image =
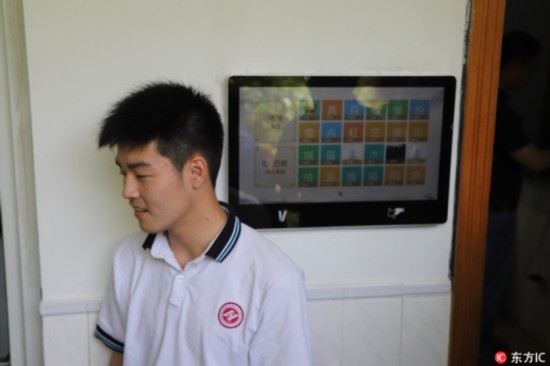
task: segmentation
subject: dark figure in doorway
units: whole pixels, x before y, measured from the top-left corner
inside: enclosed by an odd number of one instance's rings
[[[503,38],[498,100],[496,119],[488,225],[485,259],[485,269],[480,348],[480,363],[484,365],[489,364],[494,356],[493,341],[497,305],[505,287],[515,246],[516,232],[516,212],[521,191],[523,171],[538,173],[550,168],[550,150],[540,149],[532,143],[525,131],[519,114],[510,107],[508,93],[525,85],[530,79],[535,68],[536,59],[542,53],[542,46],[535,38],[526,33],[515,31],[506,34]]]

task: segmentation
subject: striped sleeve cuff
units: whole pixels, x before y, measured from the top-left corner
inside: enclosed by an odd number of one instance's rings
[[[95,334],[94,334],[96,338],[97,338],[101,341],[109,348],[120,353],[124,353],[124,343],[121,342],[117,340],[104,331],[98,324],[96,327]]]

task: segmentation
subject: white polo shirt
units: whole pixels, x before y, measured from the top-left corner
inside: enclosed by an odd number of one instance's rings
[[[229,366],[262,365],[311,365],[309,326],[303,272],[286,255],[259,233],[239,221],[230,208],[226,208],[230,211],[227,223],[205,254],[187,264],[183,271],[175,258],[164,235],[134,235],[119,244],[114,255],[114,272],[99,313],[95,335],[111,349],[124,353],[124,365],[164,366],[175,365],[218,365]]]

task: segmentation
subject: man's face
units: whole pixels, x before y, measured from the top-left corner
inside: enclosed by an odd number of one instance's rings
[[[516,61],[511,61],[508,68],[509,82],[509,89],[514,90],[520,89],[524,86],[530,81],[533,76],[536,69],[536,62],[534,61],[526,64],[522,64]]]
[[[148,233],[156,233],[164,231],[170,232],[184,222],[189,212],[191,190],[186,182],[186,166],[178,172],[169,159],[159,154],[156,142],[152,142],[142,148],[136,148],[118,147],[116,162],[124,178],[123,191],[123,197],[127,199],[134,210],[134,216],[138,219],[141,229]]]

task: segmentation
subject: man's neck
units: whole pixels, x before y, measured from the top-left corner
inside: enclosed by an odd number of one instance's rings
[[[208,204],[201,203],[200,209],[195,211],[192,218],[187,220],[177,228],[166,233],[170,247],[176,259],[182,268],[189,262],[203,254],[207,249],[210,244],[222,229],[227,221],[227,213],[214,198],[213,200],[209,200]]]

